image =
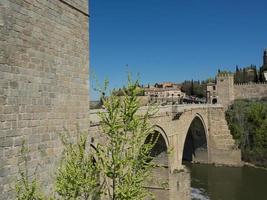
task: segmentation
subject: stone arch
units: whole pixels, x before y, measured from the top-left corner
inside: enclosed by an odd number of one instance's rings
[[[212,104],[217,104],[217,98],[213,98],[212,100]]]
[[[168,151],[169,141],[167,136],[163,128],[157,125],[154,125],[153,128],[154,131],[146,138],[145,143],[150,141],[151,140],[157,140],[154,147],[152,148],[151,153],[152,158],[153,156],[153,161],[157,164],[161,166],[168,167],[169,163],[169,160],[167,152]]]
[[[154,125],[153,128],[154,131],[156,131],[161,134],[164,139],[167,146],[168,148],[170,144],[169,141],[168,137],[165,131],[162,127],[158,125]]]
[[[152,139],[157,138],[157,140],[154,147],[153,146],[150,156],[154,159],[150,160],[156,165],[152,170],[152,172],[148,186],[147,185],[148,190],[154,194],[156,199],[169,199],[169,190],[171,189],[163,185],[163,183],[169,183],[169,157],[167,152],[168,150],[169,144],[169,140],[166,133],[162,127],[154,124],[153,128],[154,132],[153,132],[149,135],[145,141],[145,144],[147,139],[150,140],[150,136],[152,135]]]
[[[184,160],[192,162],[195,162],[208,163],[209,151],[208,129],[204,119],[201,114],[197,112],[197,113],[193,114],[192,118],[191,119],[187,125],[185,130],[185,134],[183,138],[182,144],[183,144],[181,151],[182,157],[182,161]]]

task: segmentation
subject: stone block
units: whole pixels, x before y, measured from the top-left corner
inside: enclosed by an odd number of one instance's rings
[[[13,138],[11,137],[3,137],[5,138],[1,138],[0,143],[0,147],[12,147],[13,145]]]

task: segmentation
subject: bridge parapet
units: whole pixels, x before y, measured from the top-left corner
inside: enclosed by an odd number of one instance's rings
[[[183,104],[179,105],[173,105],[159,106],[157,111],[154,117],[156,117],[173,114],[178,113],[182,113],[186,111],[197,109],[204,109],[202,110],[211,109],[209,108],[213,109],[217,108],[221,109],[225,108],[220,104]],[[92,109],[94,110],[90,110],[90,119],[91,125],[93,125],[98,124],[100,120],[98,116],[98,113],[101,112],[105,112],[105,110],[103,109]],[[141,115],[146,113],[149,108],[148,106],[142,106],[138,111],[139,114]]]

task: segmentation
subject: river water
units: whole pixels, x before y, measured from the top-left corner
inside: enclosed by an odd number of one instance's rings
[[[238,168],[232,167],[216,167],[212,165],[198,164],[187,164],[187,166],[191,172],[191,194],[192,200],[267,200],[267,170],[258,169],[250,167],[242,167]]]

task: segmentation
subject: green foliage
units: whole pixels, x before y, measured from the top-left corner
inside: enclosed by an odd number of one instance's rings
[[[248,129],[245,129],[245,125],[247,124],[247,120],[246,113],[248,112],[247,103],[244,101],[236,101],[226,113],[226,118],[228,122],[231,133],[232,134],[234,139],[241,149],[245,149],[247,145],[248,147],[249,145],[249,140],[248,142],[249,134]]]
[[[103,103],[106,112],[99,113],[101,120],[101,124],[102,130],[107,139],[105,145],[101,144],[98,144],[97,151],[98,166],[105,183],[106,194],[109,199],[115,200],[140,200],[144,199],[150,195],[147,189],[144,187],[154,165],[151,161],[150,152],[155,143],[156,139],[152,140],[146,144],[144,144],[145,140],[153,131],[153,127],[148,124],[148,119],[154,110],[150,108],[146,111],[144,115],[138,115],[139,104],[137,99],[138,91],[138,81],[134,82],[129,78],[128,80],[127,93],[125,93],[125,98],[122,100],[112,92],[110,97],[105,99]]]
[[[21,150],[21,154],[23,161],[23,169],[21,166],[19,170],[20,178],[17,182],[16,185],[16,199],[19,200],[45,200],[44,196],[40,193],[39,187],[36,176],[37,167],[35,171],[36,172],[32,175],[32,179],[30,179],[28,171],[28,150],[25,145],[25,142],[23,142]]]
[[[112,93],[114,94],[112,95],[119,96],[125,96],[129,95],[128,96],[130,95],[130,90],[129,92],[128,88],[124,87],[121,89],[120,87],[118,90],[114,90]],[[144,96],[145,94],[145,92],[143,88],[138,85],[136,89],[136,96]]]
[[[100,195],[99,172],[92,154],[87,151],[87,141],[86,136],[78,136],[78,137],[75,143],[69,141],[66,136],[62,136],[62,142],[65,146],[63,159],[57,173],[56,182],[56,193],[64,199],[73,200],[78,199],[83,200],[96,199]]]
[[[197,97],[202,98],[206,96],[206,83],[205,81],[199,82],[201,81],[196,81],[190,80],[192,81],[184,81],[182,84],[181,90],[187,94],[188,95],[192,95]]]
[[[214,79],[216,78],[211,77],[207,78],[204,82],[203,80],[203,83],[215,83],[216,80]]]
[[[237,100],[226,113],[226,118],[228,122],[231,133],[242,151],[242,155],[245,160],[253,162],[255,161],[257,164],[261,164],[266,163],[267,165],[267,154],[266,156],[267,150],[267,103],[263,101],[253,101]]]
[[[249,123],[250,121],[253,125],[254,133],[254,148],[257,150],[267,149],[267,104],[257,103],[253,104],[252,104],[248,114]]]

